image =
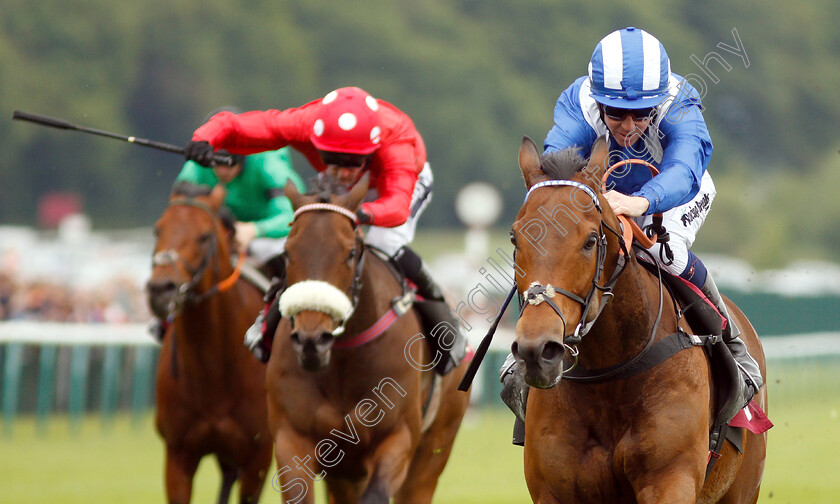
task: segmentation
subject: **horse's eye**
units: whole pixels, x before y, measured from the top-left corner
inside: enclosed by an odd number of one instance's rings
[[[347,263],[350,264],[354,261],[357,253],[356,249],[354,249],[349,252],[347,260]]]
[[[513,230],[511,230],[509,234],[511,244],[515,247],[517,246],[516,236]]]
[[[213,232],[209,232],[207,233],[201,234],[199,237],[199,241],[202,243],[206,243],[211,240],[213,236]]]
[[[584,249],[586,250],[590,250],[596,246],[597,242],[597,237],[593,232],[588,238],[584,245]]]

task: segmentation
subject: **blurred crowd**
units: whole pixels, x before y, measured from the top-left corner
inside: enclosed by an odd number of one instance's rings
[[[0,320],[19,320],[92,323],[146,323],[150,317],[143,290],[132,279],[116,277],[92,289],[73,288],[65,284],[52,282],[45,280],[20,280],[13,275],[5,272],[0,272]]]

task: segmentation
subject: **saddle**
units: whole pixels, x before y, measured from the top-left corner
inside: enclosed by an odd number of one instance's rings
[[[638,262],[653,275],[659,277],[677,303],[678,317],[684,317],[696,334],[688,337],[692,345],[702,344],[709,360],[715,392],[715,402],[714,419],[710,434],[710,458],[707,466],[706,477],[710,473],[716,459],[720,456],[723,440],[728,439],[739,452],[743,453],[742,440],[742,428],[728,425],[733,419],[729,412],[740,409],[738,389],[740,382],[740,372],[730,351],[721,338],[728,321],[696,286],[682,278],[663,270],[656,265],[641,260]],[[644,231],[632,220],[620,215],[625,243],[638,242],[642,248],[648,249],[657,241],[661,243],[666,254],[670,254],[668,233],[662,224],[662,214],[656,214],[648,230]],[[660,346],[660,354],[670,353],[667,346]],[[685,348],[682,344],[675,342],[670,347],[682,346],[675,351]],[[681,330],[674,337],[685,340]]]
[[[738,407],[736,403],[738,399],[737,388],[740,378],[734,358],[720,336],[726,326],[727,321],[697,287],[682,278],[660,270],[661,279],[678,305],[678,316],[685,318],[696,335],[706,336],[703,346],[709,360],[715,392],[715,403],[714,420],[710,435],[710,462],[707,472],[707,476],[714,459],[720,456],[723,439],[727,439],[739,452],[743,453],[742,440],[742,428],[728,425],[732,420],[726,412]],[[644,261],[639,261],[651,274],[657,275],[657,266]]]
[[[242,266],[241,277],[259,289],[263,294],[267,293],[271,285],[271,279],[272,275],[268,275],[260,269],[260,267],[249,259],[246,259]]]

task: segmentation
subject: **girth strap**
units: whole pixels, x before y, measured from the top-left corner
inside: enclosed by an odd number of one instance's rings
[[[683,350],[695,346],[709,346],[720,340],[720,335],[691,335],[680,329],[662,339],[643,351],[641,355],[630,361],[604,368],[589,370],[579,364],[575,367],[563,373],[563,379],[573,381],[587,383],[600,383],[608,381],[626,379],[639,374],[658,365]]]

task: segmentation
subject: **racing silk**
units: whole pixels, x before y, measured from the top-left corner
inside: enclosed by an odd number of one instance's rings
[[[646,166],[628,165],[617,169],[608,179],[607,187],[627,195],[644,197],[650,202],[646,214],[660,213],[688,202],[697,194],[713,150],[712,142],[702,115],[702,105],[697,91],[682,77],[672,73],[669,83],[669,95],[657,106],[654,119],[640,140],[630,147],[621,146],[610,135],[610,164],[629,158],[643,159],[655,165],[661,173],[653,178]],[[600,116],[597,103],[590,95],[590,80],[585,76],[578,79],[559,96],[554,111],[554,125],[548,133],[544,143],[545,152],[549,152],[575,146],[580,147],[582,155],[587,159],[591,154],[591,147],[597,138],[609,132]]]
[[[406,222],[410,215],[410,206],[415,185],[419,174],[426,162],[426,150],[423,140],[409,117],[394,106],[382,100],[377,100],[380,106],[381,146],[373,154],[367,165],[370,176],[370,185],[376,189],[377,198],[373,201],[363,203],[362,207],[372,218],[372,225],[383,227],[396,227]],[[217,149],[225,149],[234,154],[248,154],[289,145],[303,154],[316,171],[321,172],[328,168],[322,162],[317,150],[309,140],[316,117],[319,99],[299,107],[282,110],[252,111],[237,115],[227,112],[219,113],[194,132],[193,141],[207,141]]]
[[[293,170],[288,149],[281,149],[246,156],[241,173],[225,186],[227,191],[225,199],[225,203],[238,221],[255,223],[258,237],[281,238],[288,235],[293,214],[292,204],[283,193],[287,180],[291,180],[301,191],[305,191],[305,185],[299,175]],[[220,182],[211,168],[204,167],[192,161],[186,161],[175,182],[186,181],[194,184],[214,186]]]

